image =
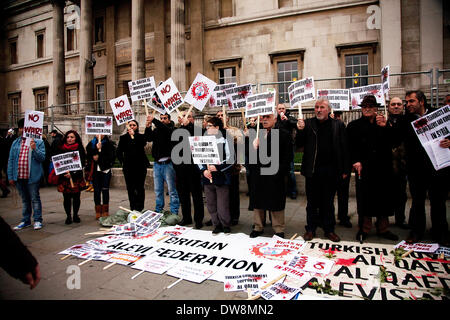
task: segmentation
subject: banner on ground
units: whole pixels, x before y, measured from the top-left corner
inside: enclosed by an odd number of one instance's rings
[[[85,134],[88,135],[112,135],[113,128],[112,121],[112,117],[108,116],[86,116],[85,119]]]
[[[350,88],[351,101],[352,109],[360,109],[359,105],[362,101],[365,96],[371,94],[375,96],[377,102],[383,106],[385,105],[385,100],[384,98],[382,84],[380,83],[381,84],[376,84],[365,86],[360,87]]]
[[[349,111],[350,107],[349,100],[349,92],[351,92],[347,89],[318,89],[317,92],[317,97],[318,99],[323,97],[328,99],[330,108],[335,111]]]
[[[127,95],[126,94],[110,100],[109,101],[110,105],[114,115],[114,117],[118,126],[119,126],[130,121],[135,119],[134,114],[128,99]]]
[[[80,156],[78,151],[72,151],[70,152],[69,152],[53,156],[52,155],[52,160],[54,167],[56,176],[57,175],[58,175],[66,173],[69,171],[75,171],[82,170],[83,168],[81,163]]]
[[[410,123],[412,126],[423,147],[427,153],[435,169],[438,170],[450,166],[450,152],[449,148],[443,148],[439,146],[441,140],[450,136],[450,106],[446,105]]]
[[[182,105],[184,101],[173,80],[170,77],[156,88],[156,92],[162,103],[165,108],[169,114],[178,109],[178,107]]]
[[[247,100],[245,111],[245,117],[248,118],[271,114],[274,114],[275,110],[275,101],[276,91],[264,92],[266,93],[255,94],[248,96],[246,102]]]
[[[25,113],[23,133],[23,137],[27,139],[27,144],[29,147],[29,142],[31,138],[34,139],[38,139],[42,140],[43,128],[44,112],[28,110],[26,110]]]
[[[151,100],[156,89],[155,81],[153,75],[152,77],[144,78],[128,82],[128,86],[129,88],[131,101],[134,102],[146,99],[147,100]]]
[[[245,84],[247,85],[242,85],[224,89],[228,102],[228,110],[234,110],[247,107],[246,106],[246,98],[252,94],[252,85],[250,84]]]
[[[217,107],[228,106],[228,101],[226,93],[223,91],[226,89],[232,88],[237,86],[237,84],[235,83],[229,83],[227,84],[217,85],[213,91],[213,92],[209,100],[210,107]]]
[[[315,92],[314,81],[313,77],[307,77],[307,78],[299,80],[289,85],[288,90],[290,105],[291,109],[292,108],[296,107],[301,104],[310,101],[315,100]]]
[[[402,248],[406,251],[413,250],[417,252],[421,252],[434,253],[439,248],[439,244],[435,243],[419,243],[409,244],[405,242],[407,241],[401,241],[400,243],[395,246],[395,248]]]
[[[216,165],[221,163],[219,154],[217,146],[217,140],[215,136],[194,136],[189,138],[189,142],[192,156],[194,164],[200,165],[207,164],[214,164]]]
[[[194,81],[191,85],[184,99],[185,102],[190,104],[200,111],[202,111],[206,104],[210,98],[217,84],[202,74],[198,73]]]

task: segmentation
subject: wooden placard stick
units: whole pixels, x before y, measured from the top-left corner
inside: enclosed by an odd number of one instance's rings
[[[148,118],[149,113],[148,112],[148,106],[146,100],[147,99],[143,99],[144,104],[145,108],[146,115]]]
[[[241,109],[241,112],[243,124],[243,130],[247,129],[246,128],[246,124],[245,111],[244,109],[243,109]]]
[[[189,114],[192,110],[193,109],[193,105],[192,104],[186,113],[185,112],[184,119],[188,119],[187,118]]]
[[[116,264],[117,264],[117,262],[113,262],[103,268],[103,270],[105,270],[111,267]]]
[[[260,116],[258,113],[257,122],[257,130],[256,137],[259,138],[259,134],[260,120]]]
[[[81,266],[89,262],[90,261],[92,261],[92,259],[88,259],[78,264],[78,266]]]
[[[184,279],[180,278],[179,279],[167,287],[166,288],[166,289],[170,289],[171,288]]]
[[[168,235],[166,235],[157,240],[157,242],[159,242],[167,238],[168,237],[170,236]]]
[[[99,143],[101,144],[101,139],[102,141],[101,136],[102,135],[99,135],[97,136],[98,142]],[[101,146],[99,149],[99,152],[101,152]]]
[[[384,97],[385,98],[385,102],[384,109],[386,120],[388,119],[387,104],[387,103],[389,100],[389,93],[386,93]]]
[[[72,178],[69,171],[66,172],[69,173],[70,177],[69,180],[70,178],[70,182],[71,188],[74,188],[74,186]]]
[[[66,259],[71,256],[71,254],[67,254],[67,255],[59,259],[61,260],[61,261]]]
[[[142,270],[136,274],[132,277],[131,276],[131,280],[133,280],[140,275],[146,271],[144,270]]]
[[[119,206],[119,209],[121,209],[125,211],[130,212],[130,213],[133,212],[132,210],[125,208],[121,206]]]
[[[269,282],[265,285],[261,287],[261,290],[263,290],[267,288],[280,280],[284,277],[286,277],[286,274],[283,274]],[[260,294],[253,296],[247,299],[248,300],[255,300],[260,298],[261,296],[261,294]]]
[[[225,129],[227,127],[227,123],[226,108],[224,104],[222,107],[223,119],[223,123]]]
[[[290,240],[294,240],[297,236],[297,233],[293,235],[290,239]]]
[[[405,258],[411,254],[414,250],[412,249],[408,251],[401,256],[403,258]]]
[[[176,110],[179,118],[183,118],[183,116],[178,109],[178,107]]]
[[[298,109],[299,113],[298,117],[300,118],[298,119],[303,119],[302,108],[301,103],[299,103]]]

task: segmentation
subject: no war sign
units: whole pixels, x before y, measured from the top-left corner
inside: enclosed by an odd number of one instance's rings
[[[135,119],[131,106],[127,97],[127,95],[123,95],[117,98],[113,99],[112,98],[109,102],[115,118],[117,125],[121,125],[127,122]]]

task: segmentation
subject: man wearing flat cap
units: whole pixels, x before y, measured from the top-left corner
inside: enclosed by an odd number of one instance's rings
[[[392,154],[391,149],[393,141],[391,138],[391,128],[387,126],[385,116],[376,113],[380,105],[376,100],[375,96],[371,95],[366,95],[360,105],[362,112],[362,117],[349,123],[347,129],[350,146],[350,157],[356,177],[356,192],[359,221],[359,230],[356,237],[361,242],[366,239],[372,227],[372,218],[377,217],[376,226],[378,236],[390,240],[398,240],[397,236],[388,230],[389,224],[388,216],[392,214],[391,203],[390,181],[392,176]]]

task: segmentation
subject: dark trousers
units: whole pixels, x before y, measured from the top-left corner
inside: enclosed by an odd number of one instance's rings
[[[349,220],[348,213],[349,188],[350,181],[351,175],[348,175],[344,180],[341,175],[338,180],[337,190],[338,204],[338,217],[339,221],[344,222]]]
[[[74,216],[78,215],[79,210],[81,203],[80,197],[81,193],[79,192],[77,193],[63,193],[63,205],[67,216],[70,216],[72,207],[73,205],[73,214]]]
[[[412,198],[412,203],[409,218],[409,224],[413,233],[415,233],[419,238],[423,237],[426,227],[426,220],[425,203],[427,192],[430,202],[430,212],[432,227],[432,235],[436,240],[448,234],[448,226],[446,214],[446,200],[448,195],[449,185],[449,167],[436,172],[428,173],[423,170],[419,172],[411,172],[408,176],[410,191]]]
[[[145,195],[145,181],[147,172],[147,168],[142,168],[138,170],[132,170],[123,168],[123,171],[127,188],[128,195],[129,199],[130,207],[131,210],[141,211],[144,209]]]
[[[211,220],[214,226],[222,225],[224,227],[230,227],[231,221],[230,213],[229,208],[229,185],[220,185],[222,186],[208,184],[204,186],[208,211],[211,217]]]
[[[334,213],[334,196],[336,192],[337,180],[337,176],[331,168],[317,168],[314,173],[313,177],[306,177],[305,186],[307,201],[306,214],[307,212],[307,220],[306,231],[315,232],[316,228],[321,225],[325,233],[334,232],[334,228],[336,223]]]
[[[391,183],[393,192],[392,203],[392,209],[395,216],[395,223],[401,224],[405,222],[406,217],[405,216],[405,210],[407,199],[406,187],[407,183],[407,179],[405,174],[395,174],[392,178]]]
[[[98,172],[95,173],[93,178],[94,196],[94,201],[95,205],[101,205],[102,203],[101,199],[103,196],[103,204],[109,204],[109,190],[111,178],[112,175],[111,170],[108,173]]]
[[[188,223],[192,222],[191,209],[191,194],[194,210],[194,221],[197,223],[202,223],[204,216],[204,212],[203,193],[201,181],[201,173],[192,165],[183,165],[179,166],[175,166],[176,178],[176,187],[181,206],[183,220]]]
[[[230,204],[229,204],[231,220],[236,222],[239,220],[240,214],[240,204],[239,183],[239,174],[232,174],[231,177],[231,183],[229,193],[230,200]]]

